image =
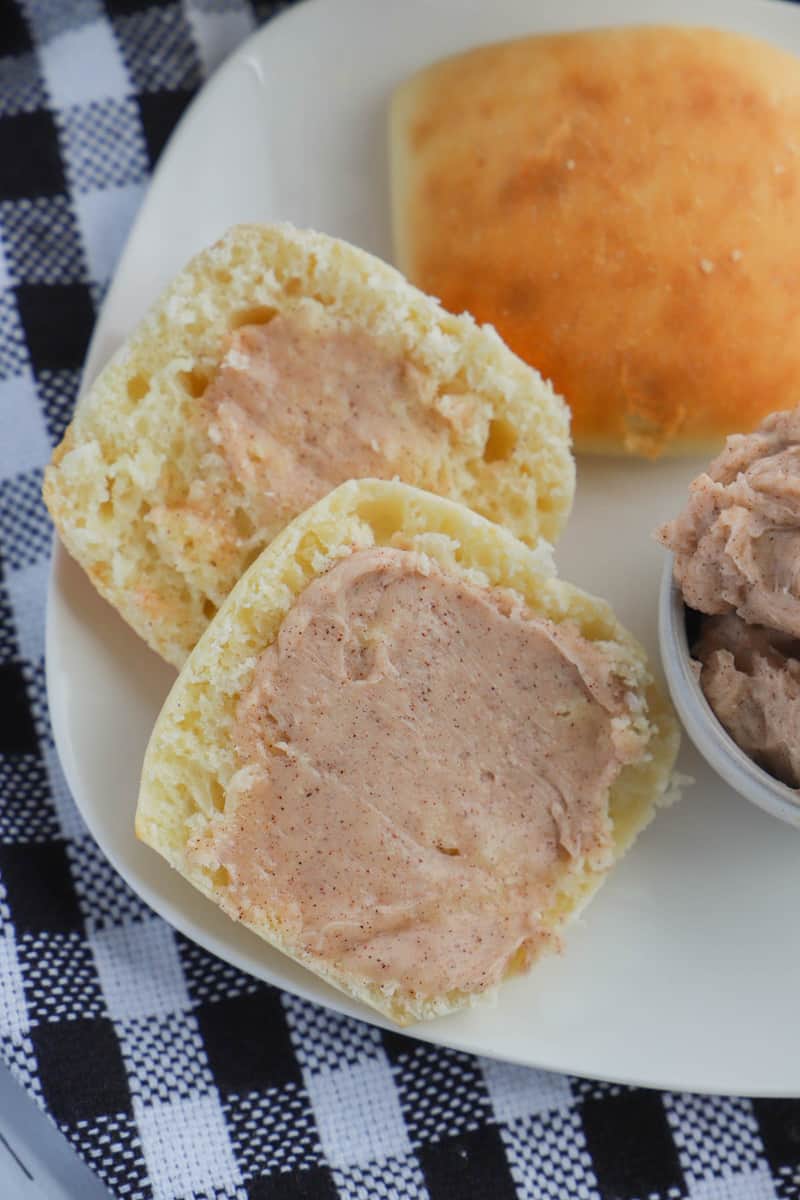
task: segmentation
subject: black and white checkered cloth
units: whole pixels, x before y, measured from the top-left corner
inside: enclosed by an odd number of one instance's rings
[[[117,1196],[133,1200],[259,1200],[294,1197],[568,1200],[800,1200],[800,1101],[705,1098],[625,1088],[514,1067],[424,1045],[341,1017],[256,982],[179,937],[128,890],[89,838],[66,788],[53,746],[45,703],[43,627],[50,529],[39,495],[42,469],[68,420],[97,307],[156,156],[192,93],[228,50],[278,6],[235,0],[186,0],[185,4],[124,0],[0,0],[0,946],[0,1052],[16,1076]]]

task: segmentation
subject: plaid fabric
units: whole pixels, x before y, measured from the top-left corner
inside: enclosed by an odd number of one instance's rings
[[[800,1200],[800,1103],[662,1094],[521,1069],[428,1046],[349,1020],[253,981],[175,934],[128,890],[88,837],[61,776],[48,724],[43,673],[43,624],[50,530],[39,496],[42,467],[66,426],[98,304],[153,164],[174,122],[207,72],[275,6],[226,0],[160,4],[138,0],[0,0],[0,695],[0,1052],[16,1076],[117,1196],[128,1200],[428,1197],[641,1200]]]

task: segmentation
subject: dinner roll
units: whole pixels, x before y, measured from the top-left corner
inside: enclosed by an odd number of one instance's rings
[[[770,411],[795,406],[800,394],[800,225],[796,216],[800,182],[800,68],[796,56],[739,34],[701,28],[641,27],[531,37],[476,49],[433,65],[400,86],[393,99],[391,129],[396,261],[412,281],[440,298],[447,308],[493,323],[510,347],[550,378],[571,406],[577,450],[649,456],[718,450],[726,434],[753,429]]]

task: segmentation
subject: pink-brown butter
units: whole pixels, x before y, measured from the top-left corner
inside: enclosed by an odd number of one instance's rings
[[[311,307],[276,314],[267,324],[244,326],[233,333],[228,351],[204,398],[211,437],[227,460],[233,477],[249,485],[259,524],[268,528],[292,518],[346,479],[369,477],[392,478],[396,473],[411,483],[434,474],[430,464],[442,461],[455,425],[435,407],[436,384],[407,358],[406,354],[363,329],[354,327]],[[469,407],[470,396],[463,396],[462,407]]]
[[[241,766],[222,813],[189,852],[204,863],[225,868],[229,882],[222,902],[234,916],[249,921],[278,919],[296,951],[376,982],[431,997],[457,989],[480,991],[500,980],[510,964],[523,965],[546,938],[542,921],[566,865],[579,859],[602,868],[613,848],[608,792],[622,765],[642,755],[642,739],[630,726],[629,698],[604,649],[587,641],[572,624],[556,625],[527,611],[517,596],[469,583],[410,550],[375,548],[354,551],[305,588],[283,622],[277,640],[260,655],[251,685],[239,702],[234,735]]]
[[[688,606],[705,615],[691,653],[699,665],[700,685],[715,715],[738,745],[755,761],[790,786],[800,787],[800,410],[773,413],[754,433],[730,436],[723,451],[690,486],[688,504],[680,516],[662,527],[655,536],[675,554],[674,577]]]
[[[657,531],[657,538],[675,554],[675,578],[689,607],[708,614],[735,612],[746,622],[770,627],[800,638],[800,408],[771,415],[756,432],[729,437],[724,450],[690,486],[688,504],[680,516]]]
[[[747,624],[734,614],[707,618],[691,651],[700,665],[700,685],[718,719],[742,750],[777,778],[795,788],[800,787],[800,641],[772,629]]]

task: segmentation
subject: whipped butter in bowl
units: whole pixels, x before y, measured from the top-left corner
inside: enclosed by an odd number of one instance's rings
[[[674,703],[693,742],[718,773],[738,792],[779,818],[800,828],[800,408],[770,415],[754,433],[730,436],[721,454],[690,484],[688,502],[679,516],[659,529],[655,536],[671,551],[661,591],[660,636],[664,667]]]

